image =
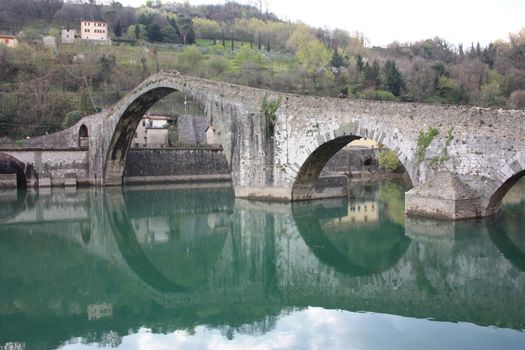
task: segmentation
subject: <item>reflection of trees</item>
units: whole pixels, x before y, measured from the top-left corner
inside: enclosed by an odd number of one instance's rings
[[[405,209],[404,197],[404,193],[406,189],[407,185],[400,182],[389,181],[383,183],[379,190],[379,197],[381,201],[385,203],[384,215],[393,221],[400,225],[404,225],[405,217],[404,209]]]

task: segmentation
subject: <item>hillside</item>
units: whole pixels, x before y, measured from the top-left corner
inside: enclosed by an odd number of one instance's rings
[[[299,23],[284,22],[271,13],[263,13],[253,6],[236,4],[191,6],[186,4],[152,1],[139,8],[124,7],[117,2],[102,6],[93,1],[66,4],[61,0],[3,0],[0,4],[0,33],[17,33],[20,44],[15,48],[0,47],[0,136],[7,136],[15,139],[54,131],[72,124],[82,116],[114,103],[146,77],[157,71],[175,69],[185,74],[286,92],[344,97],[451,104],[466,104],[486,107],[525,108],[525,30],[483,47],[470,42],[467,47],[453,47],[438,37],[413,43],[393,43],[386,48],[369,48],[364,34],[315,28]],[[98,45],[78,39],[74,44],[60,44],[60,27],[78,29],[81,18],[107,21],[113,45]],[[57,37],[57,48],[46,46],[42,39],[45,35]],[[175,101],[165,101],[159,108],[169,113]]]

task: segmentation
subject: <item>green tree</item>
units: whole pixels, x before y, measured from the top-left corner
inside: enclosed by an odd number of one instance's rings
[[[123,31],[122,25],[120,19],[119,19],[115,27],[114,32],[115,36],[119,39],[121,38]]]
[[[296,54],[297,61],[301,67],[306,73],[308,77],[312,79],[314,89],[317,89],[317,83],[319,78],[326,74],[326,70],[324,68],[328,66],[331,58],[331,53],[318,39],[300,43],[299,44]]]
[[[378,163],[385,171],[390,172],[398,172],[403,170],[403,168],[402,164],[394,151],[387,149],[389,150],[384,150],[380,151],[378,159]]]
[[[90,95],[85,91],[83,91],[79,99],[79,106],[78,111],[85,115],[96,113],[96,109],[92,102]],[[78,117],[79,116],[74,115],[70,115],[69,119],[74,119]],[[74,122],[71,124],[70,125],[74,125]],[[64,122],[66,122],[65,119]]]
[[[356,57],[356,67],[358,72],[362,72],[365,66],[365,63],[363,58],[359,53]]]
[[[380,66],[379,62],[376,58],[372,63],[370,66],[367,62],[364,67],[364,78],[363,85],[367,88],[373,87],[373,88],[377,89],[381,87]]]
[[[99,68],[94,80],[95,84],[106,83],[111,83],[113,70],[116,65],[116,57],[112,54],[102,54],[98,60]]]
[[[152,23],[146,26],[146,36],[149,42],[161,42],[163,38],[163,37],[160,26],[156,23]]]
[[[194,43],[194,39],[193,24],[192,20],[190,17],[182,16],[182,14],[179,18],[178,23],[178,28],[180,32],[182,39],[182,43],[185,45],[189,45]]]
[[[442,102],[450,104],[457,104],[461,102],[462,98],[462,91],[459,83],[457,80],[443,76],[438,79],[438,86],[437,91],[440,98]]]
[[[483,106],[490,107],[497,107],[505,105],[505,97],[503,96],[503,92],[505,84],[505,80],[503,76],[494,70],[489,70],[487,75],[487,79],[485,83],[481,86],[480,90],[481,94],[481,102]]]
[[[205,59],[201,51],[196,45],[192,45],[184,48],[183,52],[179,55],[177,68],[183,73],[198,74],[202,75],[204,71],[201,66],[201,62]]]
[[[229,69],[229,61],[225,58],[221,56],[212,56],[208,61],[208,67],[209,73],[212,78],[218,77],[226,73]]]
[[[178,33],[175,28],[171,25],[167,25],[163,27],[161,31],[162,35],[162,40],[163,42],[172,43],[180,43],[180,38]]]
[[[331,56],[330,64],[331,66],[336,68],[345,67],[349,64],[348,63],[345,57],[340,51],[339,49],[335,49],[334,51],[333,49],[332,58]]]
[[[135,26],[134,31],[135,40],[137,40],[141,39],[141,29],[140,24],[137,23]]]
[[[267,70],[267,60],[258,50],[252,49],[246,45],[240,48],[236,53],[232,61],[232,69],[238,79],[237,83],[254,86],[258,86],[262,85],[264,78],[264,74]]]
[[[397,67],[395,61],[391,60],[387,60],[384,67],[385,86],[386,90],[390,91],[394,95],[398,97],[400,96],[405,87],[405,84],[400,72]]]

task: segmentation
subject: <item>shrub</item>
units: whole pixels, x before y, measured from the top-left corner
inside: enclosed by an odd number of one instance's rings
[[[510,108],[518,108],[522,109],[525,108],[525,90],[518,90],[513,92],[512,92],[509,98],[507,103]]]
[[[389,91],[383,90],[377,90],[369,89],[364,91],[363,96],[366,99],[374,100],[387,101],[397,101],[398,99],[396,96]]]
[[[261,107],[263,114],[265,118],[265,133],[267,138],[273,137],[275,123],[276,119],[276,110],[281,106],[282,96],[275,100],[270,100],[266,94],[263,98]]]
[[[429,127],[428,132],[423,132],[425,131],[421,130],[420,129],[417,141],[417,148],[416,152],[417,158],[417,163],[419,164],[425,159],[426,151],[428,147],[431,143],[435,136],[437,136],[439,132],[436,128]]]
[[[402,164],[394,151],[390,150],[383,150],[379,152],[378,162],[379,164],[385,171],[390,172],[400,172],[403,168]]]

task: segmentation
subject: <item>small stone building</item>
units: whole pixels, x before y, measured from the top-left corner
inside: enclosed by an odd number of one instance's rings
[[[61,42],[67,44],[74,43],[75,39],[77,34],[76,29],[62,28],[61,31]]]
[[[14,48],[18,46],[18,39],[16,36],[12,35],[8,35],[0,34],[0,44],[2,44],[12,48]]]

